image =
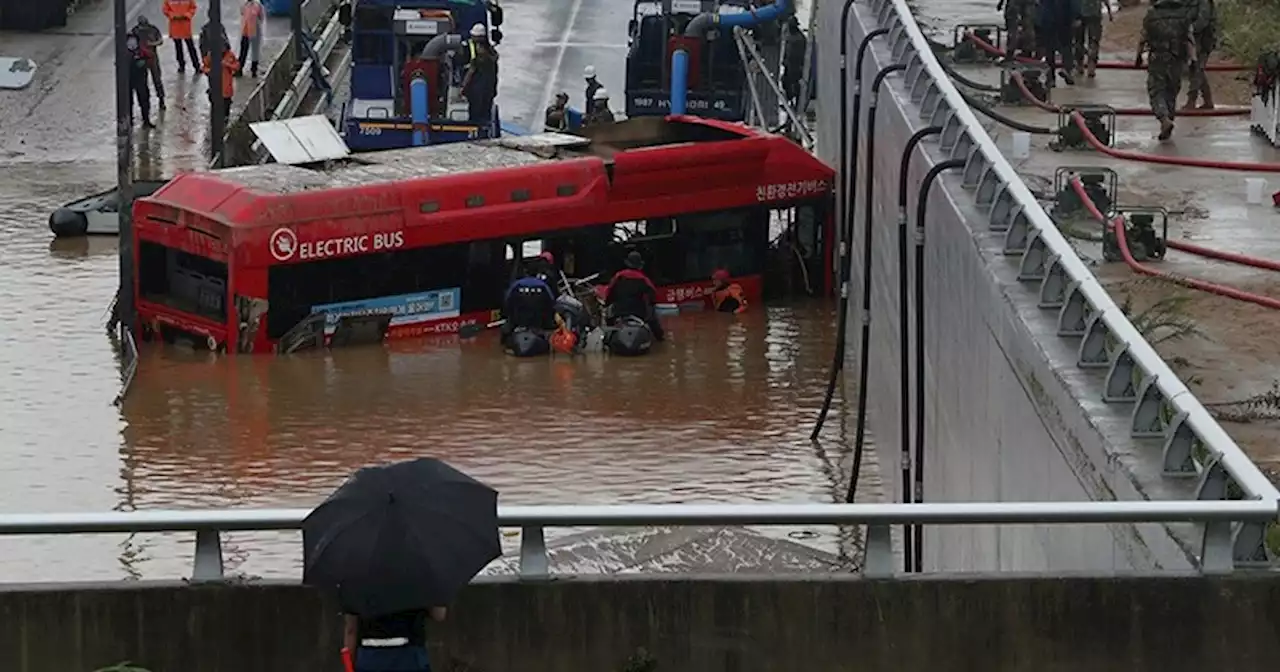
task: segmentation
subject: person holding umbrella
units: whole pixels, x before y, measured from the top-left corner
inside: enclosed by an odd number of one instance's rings
[[[427,458],[359,470],[303,521],[304,561],[303,583],[336,591],[344,612],[344,657],[353,672],[430,672],[425,642],[428,621],[446,618],[445,605],[484,567],[501,555],[497,518],[497,492],[441,461]]]

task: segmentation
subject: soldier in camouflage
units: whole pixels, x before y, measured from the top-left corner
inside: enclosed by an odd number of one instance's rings
[[[1140,66],[1144,51],[1149,55],[1147,70],[1147,89],[1151,108],[1161,127],[1158,139],[1166,140],[1172,136],[1178,94],[1187,61],[1195,59],[1195,46],[1192,41],[1192,15],[1181,0],[1156,0],[1143,18],[1141,39],[1135,63]]]
[[[1020,52],[1025,55],[1030,56],[1035,53],[1035,40],[1034,21],[1036,10],[1036,0],[998,0],[996,7],[997,11],[1003,10],[1006,32],[1006,56],[1012,58]]]
[[[1188,96],[1184,109],[1193,109],[1199,97],[1203,99],[1200,109],[1211,109],[1215,106],[1205,69],[1210,53],[1216,48],[1216,39],[1218,30],[1216,8],[1213,0],[1196,0],[1191,8],[1192,18],[1192,36],[1195,47],[1196,57],[1191,63],[1188,78]]]
[[[1114,19],[1110,3],[1106,0],[1081,0],[1080,24],[1076,31],[1074,52],[1078,55],[1077,71],[1086,71],[1089,78],[1095,78],[1102,33],[1102,16],[1104,7],[1109,21]]]

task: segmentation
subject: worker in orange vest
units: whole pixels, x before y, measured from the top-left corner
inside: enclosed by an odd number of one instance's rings
[[[170,38],[174,40],[179,73],[185,72],[184,42],[187,51],[190,55],[193,69],[199,74],[200,70],[199,65],[201,61],[198,54],[193,38],[192,22],[198,10],[196,0],[164,0],[162,10],[169,22],[168,30]]]
[[[225,44],[221,62],[222,72],[221,112],[229,122],[232,100],[234,93],[234,78],[241,65],[229,45]],[[211,59],[211,54],[206,54],[203,61],[205,74],[211,73],[212,64]],[[215,110],[219,108],[214,92],[210,89],[211,108]]]
[[[714,309],[718,312],[723,312],[740,314],[747,310],[747,301],[742,287],[737,283],[732,282],[730,274],[726,269],[717,269],[712,276],[713,288],[711,296]]]
[[[247,0],[241,10],[241,37],[239,53],[240,69],[236,74],[238,76],[242,75],[247,56],[251,56],[251,76],[256,79],[258,75],[262,35],[265,18],[265,10],[259,0]]]

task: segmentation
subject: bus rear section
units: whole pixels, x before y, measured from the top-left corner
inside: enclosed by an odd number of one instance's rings
[[[135,296],[142,340],[167,342],[188,341],[194,345],[216,351],[225,347],[229,333],[229,289],[232,283],[229,268],[229,232],[225,226],[203,216],[158,202],[143,199],[136,203],[134,213]]]

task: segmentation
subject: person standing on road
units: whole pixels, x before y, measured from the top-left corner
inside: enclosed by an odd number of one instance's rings
[[[604,87],[598,82],[594,66],[589,65],[584,68],[584,77],[586,86],[584,100],[584,109],[591,110],[595,99],[595,94],[597,90]]]
[[[787,41],[784,50],[783,89],[789,101],[794,107],[798,107],[799,101],[800,88],[808,45],[807,39],[794,15],[789,18]],[[803,111],[796,109],[797,114],[803,114]]]
[[[200,71],[200,59],[193,40],[193,31],[192,22],[198,10],[195,0],[165,0],[163,4],[163,12],[169,23],[168,29],[170,38],[174,41],[179,74],[185,72],[184,44],[191,58],[193,70],[199,75]]]
[[[139,16],[137,23],[132,32],[138,38],[140,51],[146,60],[150,79],[153,84],[158,101],[159,109],[166,110],[165,96],[159,59],[159,48],[163,41],[163,36],[158,28],[151,24],[145,16]]]
[[[142,117],[142,125],[144,129],[151,129],[155,127],[151,120],[150,113],[150,93],[147,81],[149,73],[148,61],[143,44],[135,32],[131,31],[126,38],[126,45],[129,55],[129,85]],[[130,123],[133,124],[133,104],[130,108]]]
[[[1053,74],[1060,54],[1061,58],[1058,74],[1066,84],[1071,85],[1075,83],[1071,73],[1076,66],[1072,48],[1074,31],[1080,20],[1081,9],[1080,0],[1039,0],[1036,21],[1036,36],[1049,72],[1046,84],[1050,87],[1054,86],[1055,78]]]
[[[1103,28],[1102,23],[1102,15],[1104,7],[1109,21],[1114,21],[1114,16],[1108,0],[1081,0],[1081,9],[1079,26],[1075,32],[1075,52],[1077,56],[1077,74],[1085,73],[1091,79],[1095,77]]]
[[[260,59],[262,34],[265,21],[265,11],[259,0],[246,0],[241,10],[241,35],[239,57],[240,68],[236,73],[237,77],[242,76],[247,56],[251,58],[251,76],[257,79]]]
[[[1186,64],[1189,59],[1195,60],[1195,46],[1192,40],[1192,15],[1184,6],[1181,0],[1157,0],[1144,15],[1140,42],[1134,65],[1141,65],[1144,52],[1148,53],[1147,76],[1147,89],[1150,106],[1161,127],[1158,139],[1163,141],[1170,138],[1174,129],[1174,122],[1177,98]]]
[[[1199,97],[1203,99],[1200,109],[1211,109],[1215,107],[1210,86],[1205,69],[1210,55],[1217,45],[1218,19],[1214,0],[1198,0],[1193,10],[1192,35],[1195,51],[1195,56],[1190,65],[1188,96],[1184,109],[1193,109]]]
[[[212,113],[222,113],[225,120],[228,124],[234,93],[234,83],[235,73],[240,70],[240,64],[229,45],[224,42],[221,62],[222,72],[222,89],[220,99],[210,87],[209,95]],[[211,54],[206,53],[203,61],[205,74],[211,73],[213,65]]]
[[[1003,12],[1006,36],[1006,59],[1014,59],[1020,52],[1029,55],[1034,52],[1030,44],[1032,37],[1033,27],[1031,19],[1034,18],[1034,0],[997,0],[996,10]]]

